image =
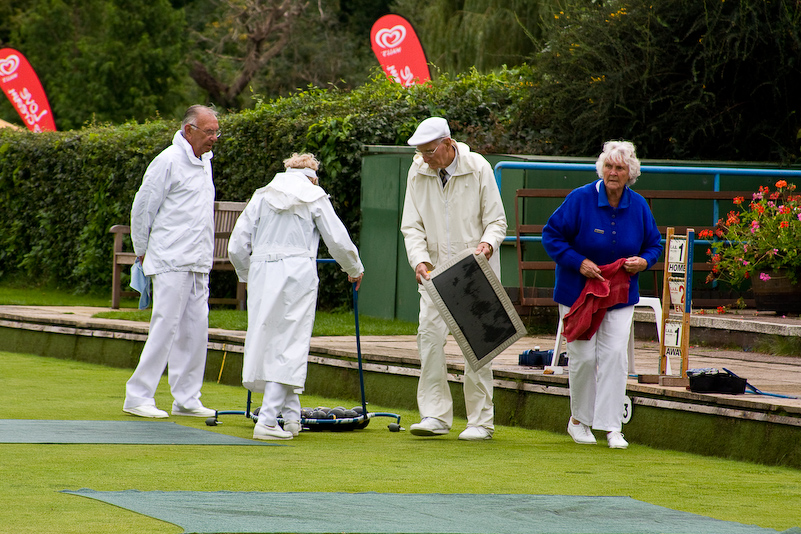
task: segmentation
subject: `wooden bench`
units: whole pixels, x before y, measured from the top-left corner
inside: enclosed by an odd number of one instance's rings
[[[215,232],[212,270],[233,271],[234,269],[228,257],[228,244],[231,233],[240,214],[246,206],[247,202],[215,201],[214,206]],[[122,266],[133,266],[136,256],[134,252],[125,252],[123,236],[130,235],[130,225],[113,225],[110,230],[114,237],[113,251],[112,298],[112,309],[119,309],[121,297],[138,297],[140,293],[121,289]],[[246,284],[237,281],[236,298],[209,298],[209,304],[232,304],[242,311],[246,308]]]
[[[517,302],[523,307],[544,306],[555,306],[552,296],[552,291],[548,294],[540,288],[526,287],[524,283],[524,273],[528,271],[554,271],[556,263],[550,260],[527,260],[526,249],[527,245],[538,242],[541,237],[544,224],[527,224],[523,222],[526,201],[532,199],[558,199],[560,203],[573,190],[569,189],[517,189],[515,197],[515,212],[516,244],[518,261],[519,283]],[[662,190],[635,190],[644,197],[653,211],[653,201],[659,200],[712,201],[718,200],[729,201],[738,196],[750,198],[753,192],[727,191]],[[668,226],[673,226],[675,234],[686,234],[688,228],[693,228],[697,239],[702,230],[714,230],[714,225],[677,225],[657,225],[664,239]],[[706,298],[694,298],[692,302],[701,307],[713,307],[733,304],[736,299]],[[654,287],[658,289],[663,276],[656,274],[664,270],[664,261],[659,261],[648,271],[654,274]],[[705,255],[702,259],[697,257],[693,263],[693,272],[710,272],[712,267],[705,260]],[[533,236],[536,240],[525,240]]]

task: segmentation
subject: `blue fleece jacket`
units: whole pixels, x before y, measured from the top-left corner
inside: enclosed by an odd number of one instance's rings
[[[586,257],[599,266],[612,263],[621,258],[639,256],[645,259],[649,268],[655,264],[662,252],[661,237],[654,218],[646,201],[642,196],[626,187],[617,208],[612,208],[608,201],[605,188],[602,179],[576,189],[570,193],[560,207],[552,214],[543,230],[542,242],[547,254],[557,263],[554,300],[561,305],[572,306],[582,292],[586,278],[578,272],[582,262]],[[631,277],[628,302],[610,309],[636,304],[639,299],[638,274]]]

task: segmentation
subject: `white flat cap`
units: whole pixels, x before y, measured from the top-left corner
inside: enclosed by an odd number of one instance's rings
[[[450,132],[447,120],[440,117],[431,117],[421,122],[412,136],[408,139],[407,143],[412,146],[419,146],[444,137],[450,137]]]

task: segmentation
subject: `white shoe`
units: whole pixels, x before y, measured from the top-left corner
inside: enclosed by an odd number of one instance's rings
[[[263,440],[288,440],[293,438],[292,432],[281,429],[278,425],[274,426],[266,426],[258,422],[254,428],[253,438]]]
[[[621,432],[607,432],[607,439],[609,447],[613,449],[625,449],[628,447],[628,443]]]
[[[595,437],[592,433],[590,427],[582,423],[574,424],[571,416],[567,426],[567,432],[577,444],[596,444],[597,442]]]
[[[202,417],[207,418],[216,416],[216,411],[201,405],[195,408],[185,408],[174,403],[171,411],[172,415],[181,416]]]
[[[289,421],[285,421],[283,427],[284,430],[290,432],[293,437],[297,437],[301,430],[301,426],[300,421],[294,420]]]
[[[123,411],[136,416],[148,418],[168,418],[169,414],[165,411],[159,409],[154,405],[147,404],[129,408],[123,408]]]
[[[412,424],[410,427],[411,434],[419,436],[431,436],[444,435],[448,433],[450,429],[441,420],[431,417],[425,417],[418,423]]]
[[[485,427],[477,426],[468,426],[464,431],[459,434],[458,439],[471,441],[488,440],[492,438],[493,434],[490,430]]]

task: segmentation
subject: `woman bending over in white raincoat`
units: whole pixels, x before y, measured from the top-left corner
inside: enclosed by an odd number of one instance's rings
[[[316,263],[319,240],[321,235],[332,255],[358,289],[364,270],[356,248],[345,227],[336,214],[326,193],[317,183],[318,160],[311,154],[294,154],[283,163],[287,170],[276,175],[269,185],[257,190],[236,223],[229,241],[228,253],[240,281],[248,283],[248,328],[244,350],[243,385],[251,391],[264,394],[253,439],[292,439],[300,430],[300,408],[299,393],[304,389],[319,281]],[[284,425],[283,430],[277,423],[278,413],[283,413]]]

